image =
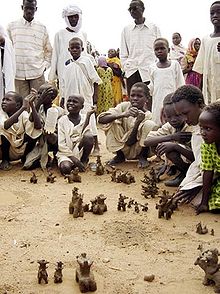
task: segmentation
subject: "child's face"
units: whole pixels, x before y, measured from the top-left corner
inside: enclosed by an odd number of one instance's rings
[[[199,116],[202,110],[199,104],[197,103],[191,103],[187,100],[183,99],[179,101],[174,103],[174,107],[177,113],[183,115],[183,116],[185,120],[188,125],[197,125],[198,123]]]
[[[220,127],[216,124],[215,120],[210,112],[204,111],[203,111],[200,116],[199,119],[200,131],[204,141],[209,144],[216,142],[216,143],[220,143]]]
[[[69,50],[70,53],[74,60],[78,59],[81,55],[81,53],[83,50],[82,44],[81,44],[80,40],[73,40],[75,41],[70,41],[68,50]]]
[[[108,52],[108,57],[111,58],[116,57],[116,50],[114,49],[109,49]]]
[[[18,110],[20,105],[18,105],[17,101],[16,103],[15,97],[13,93],[6,93],[2,100],[2,105],[1,103],[2,109],[2,110],[8,114],[10,114],[14,113]]]
[[[220,26],[220,4],[216,3],[217,4],[212,5],[210,9],[210,17],[211,21],[214,26]]]
[[[147,98],[145,94],[144,93],[143,89],[140,87],[133,86],[131,89],[130,96],[130,100],[132,107],[135,107],[139,109],[143,109],[147,101]]]
[[[201,43],[199,39],[196,39],[194,43],[194,49],[198,52],[200,48]]]
[[[169,121],[170,125],[176,129],[182,128],[185,123],[185,119],[183,115],[182,114],[178,114],[175,109],[173,104],[169,104],[164,106],[164,114],[167,121],[168,123]]]
[[[165,41],[159,40],[154,43],[154,50],[156,57],[160,60],[166,60],[167,58],[167,54],[168,56],[169,49]]]
[[[181,42],[181,38],[179,34],[175,33],[174,33],[172,37],[173,44],[175,45],[179,45]]]
[[[71,97],[70,95],[67,101],[67,104],[66,104],[68,112],[71,113],[75,113],[75,114],[79,113],[82,108],[83,108],[84,100],[82,96],[78,95],[72,95]]]

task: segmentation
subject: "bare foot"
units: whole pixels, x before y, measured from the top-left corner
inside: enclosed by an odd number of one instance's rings
[[[150,164],[148,160],[142,157],[139,158],[138,166],[137,164],[138,168],[142,168],[143,169],[149,167]]]
[[[12,167],[12,166],[9,161],[5,160],[3,160],[0,165],[0,169],[6,171],[10,170]]]
[[[205,212],[209,211],[208,205],[202,204],[200,204],[196,209],[196,214],[204,213]]]

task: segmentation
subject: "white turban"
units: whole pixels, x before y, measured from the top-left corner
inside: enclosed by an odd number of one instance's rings
[[[0,25],[0,35],[4,37],[7,37],[7,34],[4,28]]]
[[[82,23],[82,11],[78,6],[74,5],[68,5],[63,9],[62,16],[64,18],[68,28],[72,30],[77,33],[81,29]],[[76,26],[74,27],[72,27],[69,21],[68,16],[75,15],[79,15],[79,19]]]

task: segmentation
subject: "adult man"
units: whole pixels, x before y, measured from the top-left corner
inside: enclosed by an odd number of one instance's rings
[[[154,54],[153,45],[154,41],[160,36],[160,31],[156,25],[147,22],[143,16],[143,14],[145,9],[144,4],[141,0],[132,0],[128,9],[131,15],[134,20],[134,24],[126,26],[122,31],[121,40],[120,59],[121,57],[122,66],[125,72],[125,76],[127,79],[127,86],[128,96],[129,96],[132,85],[137,82],[144,82],[148,84],[150,80],[148,69],[150,64],[154,62],[156,58]]]
[[[24,97],[25,97],[30,93],[30,89],[34,87],[37,91],[41,85],[45,82],[44,71],[49,68],[51,62],[52,48],[50,43],[48,34],[47,30],[45,26],[39,22],[34,20],[34,16],[37,9],[37,0],[23,0],[23,4],[21,7],[23,11],[23,18],[19,20],[11,22],[8,27],[8,33],[11,40],[15,49],[16,65],[15,87],[17,92]]]

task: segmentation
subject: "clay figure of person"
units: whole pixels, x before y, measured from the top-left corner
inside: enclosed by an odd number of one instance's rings
[[[23,11],[23,18],[16,21],[11,22],[8,26],[8,34],[11,40],[15,50],[16,66],[15,86],[16,92],[25,97],[29,94],[32,88],[38,90],[41,85],[45,82],[44,72],[50,67],[52,52],[52,48],[49,40],[49,36],[46,27],[42,24],[34,19],[35,13],[37,10],[37,0],[23,0],[23,3],[21,7]]]
[[[148,69],[150,64],[154,62],[156,58],[155,58],[153,46],[154,41],[160,36],[160,31],[158,27],[154,24],[147,22],[143,14],[145,10],[144,3],[140,0],[132,0],[130,4],[128,9],[132,18],[134,19],[134,23],[125,27],[122,32],[121,37],[120,60],[121,58],[122,67],[125,73],[126,80],[127,84],[127,92],[129,96],[132,85],[138,82],[145,82],[148,84],[150,80]]]

